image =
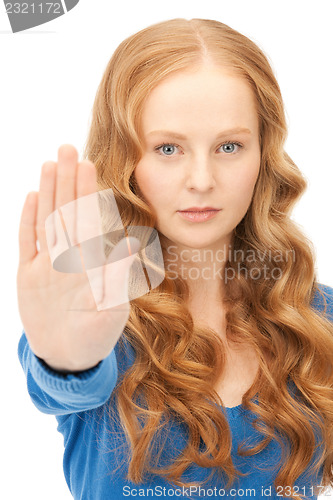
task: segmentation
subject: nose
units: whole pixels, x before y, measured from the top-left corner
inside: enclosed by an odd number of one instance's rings
[[[186,174],[186,187],[189,189],[194,189],[200,191],[205,191],[211,189],[216,185],[215,174],[216,174],[215,169],[214,161],[206,154],[197,154],[192,157],[189,162],[187,166]]]

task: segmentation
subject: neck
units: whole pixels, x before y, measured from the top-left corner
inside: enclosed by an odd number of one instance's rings
[[[232,252],[232,246],[228,237],[225,241],[218,241],[209,248],[192,248],[177,244],[168,240],[162,235],[160,238],[165,257],[164,260],[165,269],[174,280],[178,276],[186,280],[190,293],[190,302],[221,303],[224,292],[225,275],[225,265]]]

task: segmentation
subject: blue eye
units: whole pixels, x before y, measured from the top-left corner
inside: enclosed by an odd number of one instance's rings
[[[231,154],[235,153],[238,151],[236,150],[235,152],[235,147],[242,148],[243,146],[238,142],[226,142],[222,144],[221,144],[220,148],[223,148],[224,153]]]
[[[228,144],[223,144],[222,147],[224,152],[227,153],[233,153],[235,149],[235,143],[226,143]]]
[[[162,143],[162,144],[154,148],[154,150],[158,152],[160,155],[165,156],[173,156],[175,151],[175,148],[179,148],[180,146],[176,144],[172,143]],[[227,154],[228,155],[235,154],[243,147],[240,143],[233,141],[228,141],[220,145],[218,149],[223,148],[223,152]]]
[[[156,147],[155,150],[161,152],[159,151],[163,151],[162,155],[165,156],[171,156],[174,151],[175,146],[176,147],[180,147],[175,144],[169,143],[164,143]]]

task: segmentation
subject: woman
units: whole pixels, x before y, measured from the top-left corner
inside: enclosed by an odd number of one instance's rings
[[[152,25],[123,41],[111,58],[97,93],[84,161],[78,163],[76,150],[69,145],[59,148],[58,163],[48,162],[43,167],[39,194],[31,193],[24,206],[20,231],[20,262],[18,274],[18,298],[24,330],[19,347],[19,357],[27,376],[30,395],[39,410],[56,415],[65,442],[64,471],[73,497],[98,499],[164,495],[189,497],[222,496],[230,487],[239,496],[318,498],[318,486],[332,485],[333,439],[333,289],[316,281],[313,247],[290,217],[291,210],[306,188],[304,177],[283,149],[287,132],[281,92],[266,57],[254,43],[228,26],[213,20],[175,19]],[[68,310],[68,305],[82,305],[88,294],[84,276],[63,275],[51,269],[44,228],[46,218],[54,209],[94,191],[96,176],[99,190],[112,188],[124,226],[156,227],[163,251],[165,278],[159,286],[131,301],[131,306],[92,311],[92,299],[86,313]],[[123,267],[125,278],[112,277],[113,294],[129,278]],[[111,211],[103,210],[103,228],[110,226]],[[134,259],[128,259],[127,272]]]

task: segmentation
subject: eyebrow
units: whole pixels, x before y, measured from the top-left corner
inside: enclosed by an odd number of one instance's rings
[[[182,134],[171,131],[165,130],[156,130],[148,133],[147,136],[154,135],[162,134],[181,140],[187,140],[187,137]],[[244,133],[251,134],[251,132],[248,128],[242,127],[238,127],[236,128],[230,129],[220,132],[216,137],[217,139],[226,136],[233,134]]]

